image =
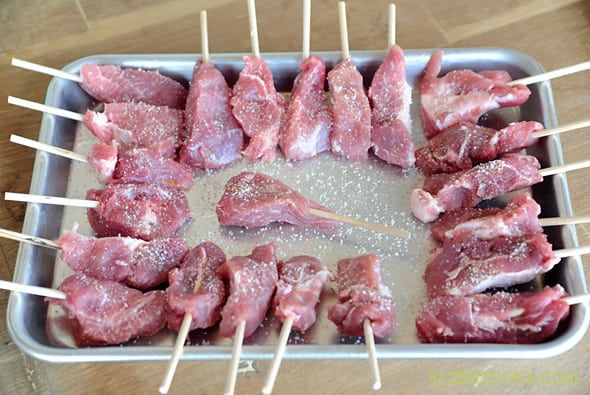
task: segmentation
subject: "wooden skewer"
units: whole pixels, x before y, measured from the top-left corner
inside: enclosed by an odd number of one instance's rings
[[[558,69],[548,72],[524,78],[512,81],[507,84],[509,85],[528,85],[564,76],[576,73],[582,71],[590,69],[590,61],[586,61],[578,64]]]
[[[409,238],[410,234],[409,232],[365,221],[351,218],[343,216],[338,214],[320,210],[310,208],[309,211],[312,215],[322,218],[333,220],[338,222],[345,223],[369,229],[382,233],[385,233],[404,238]]]
[[[584,160],[562,165],[547,168],[538,170],[542,177],[545,177],[553,175],[590,167],[590,159]]]
[[[346,6],[345,2],[341,1],[338,3],[339,21],[341,44],[342,56],[344,60],[350,58],[350,54],[349,47],[347,26],[346,11]]]
[[[539,219],[539,222],[542,227],[554,226],[571,225],[587,223],[590,223],[590,215],[585,216],[560,217],[548,218],[543,218]]]
[[[203,9],[200,13],[200,26],[201,40],[202,62],[205,63],[209,63],[210,61],[209,52],[208,37],[207,16],[207,12]]]
[[[364,319],[363,326],[365,341],[374,378],[373,390],[379,390],[381,387],[381,380],[377,357],[376,352],[376,348],[374,338],[373,328],[369,319]]]
[[[12,58],[11,64],[14,66],[33,71],[49,75],[60,78],[71,80],[80,83],[84,82],[81,76],[53,68],[37,64],[16,58]]]
[[[46,144],[33,140],[16,135],[12,134],[10,137],[10,141],[14,143],[29,147],[34,149],[43,151],[60,156],[82,162],[88,162],[87,157],[81,154],[76,153],[72,151]]]
[[[588,302],[590,301],[590,295],[588,292],[587,294],[577,295],[567,297],[562,299],[564,301],[569,305],[573,305]]]
[[[250,36],[251,41],[252,51],[255,57],[260,57],[259,43],[258,38],[257,24],[256,13],[255,0],[247,0],[249,20]]]
[[[263,395],[271,395],[281,363],[283,358],[290,333],[292,328],[293,322],[293,315],[287,317],[283,323],[278,341],[277,349],[274,357],[262,391]]]
[[[62,292],[54,289],[36,286],[21,284],[13,282],[8,281],[0,280],[0,289],[3,289],[11,291],[18,292],[40,296],[53,298],[58,299],[66,299],[66,295]]]
[[[92,200],[77,199],[58,197],[40,195],[36,195],[17,193],[5,192],[5,200],[14,201],[33,203],[53,204],[54,205],[78,207],[87,208],[95,208],[99,206],[99,202]]]
[[[590,245],[585,246],[567,249],[555,250],[553,251],[554,255],[560,258],[564,258],[568,257],[586,255],[586,254],[590,254]]]
[[[590,119],[588,120],[580,121],[567,124],[554,128],[542,130],[532,133],[531,137],[538,138],[561,133],[580,129],[590,127]]]
[[[396,43],[396,8],[395,4],[391,3],[388,10],[389,11],[388,16],[388,46],[389,48],[395,45]]]
[[[310,53],[310,26],[311,20],[310,22],[311,16],[311,0],[303,0],[303,23],[302,46],[302,58],[305,59],[309,57]]]
[[[232,358],[230,362],[230,368],[228,372],[224,394],[225,395],[233,395],[235,390],[235,386],[237,378],[237,374],[242,351],[243,340],[246,322],[243,320],[239,322],[239,323],[236,329],[233,342]]]
[[[16,232],[0,228],[0,237],[8,239],[40,246],[45,247],[56,249],[62,249],[58,244],[51,240],[46,239],[34,236],[31,236]]]
[[[79,122],[83,121],[84,117],[83,115],[78,113],[45,105],[27,100],[14,97],[8,95],[8,103],[26,108],[32,109],[38,111],[67,118]]]

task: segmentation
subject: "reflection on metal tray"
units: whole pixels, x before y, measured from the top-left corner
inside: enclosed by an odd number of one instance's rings
[[[372,252],[383,256],[383,276],[396,298],[399,324],[391,336],[378,342],[377,349],[379,358],[543,358],[561,353],[576,345],[588,326],[589,314],[585,305],[573,306],[571,315],[551,341],[536,345],[421,344],[416,337],[414,319],[427,297],[422,275],[433,242],[430,238],[428,227],[414,220],[410,213],[408,198],[410,191],[421,184],[423,177],[416,170],[402,171],[373,158],[367,163],[351,163],[326,153],[304,163],[294,164],[279,158],[270,164],[240,162],[226,169],[198,174],[194,186],[188,193],[193,215],[185,234],[192,246],[207,239],[218,243],[229,256],[248,253],[253,246],[273,240],[279,243],[279,258],[307,254],[319,257],[333,270],[338,259]],[[403,240],[361,229],[345,227],[334,233],[277,225],[255,230],[220,228],[213,211],[227,180],[245,169],[259,171],[276,177],[313,199],[343,214],[352,215],[409,230],[412,234],[411,240]],[[23,351],[41,359],[62,362],[158,360],[169,359],[175,334],[165,330],[153,338],[134,341],[121,347],[71,348],[72,338],[58,326],[60,309],[48,308],[41,297],[12,293],[9,304],[8,323],[12,338]],[[327,317],[327,308],[336,300],[329,288],[322,299],[318,314],[318,321],[307,334],[292,334],[285,358],[298,359],[367,358],[362,339],[341,337]],[[40,152],[36,158],[30,193],[81,198],[87,189],[99,185],[86,165]],[[537,62],[523,54],[503,49],[454,49],[445,51],[443,71],[461,68],[506,70],[515,78],[543,72]],[[165,55],[99,55],[81,59],[65,67],[66,71],[77,72],[83,63],[112,64],[158,70],[179,80],[188,82],[197,56],[190,54]],[[57,286],[71,271],[48,249],[23,244],[19,249],[14,281],[44,286]],[[91,233],[83,209],[29,204],[22,232],[54,239],[78,222],[82,233]],[[521,119],[540,121],[547,127],[555,126],[556,120],[550,84],[542,83],[531,87],[532,96],[520,109],[507,109],[491,113],[482,121],[497,127]],[[94,139],[86,128],[68,120],[45,115],[41,124],[40,141],[87,153]],[[193,332],[182,358],[189,360],[230,359],[231,340],[217,336],[217,328]],[[572,215],[565,175],[550,177],[531,191],[543,208],[543,216]],[[572,295],[586,291],[580,259],[569,258],[547,274],[518,289],[537,289],[547,284],[561,283]],[[75,83],[54,78],[48,88],[46,104],[80,112],[97,105]],[[245,342],[243,359],[267,359],[272,356],[280,327],[270,313],[260,329]],[[299,54],[275,53],[264,55],[273,71],[278,90],[288,93],[298,72]],[[553,136],[528,149],[528,153],[538,157],[544,167],[563,162],[558,136]],[[243,65],[242,54],[213,54],[212,59],[232,85]],[[367,83],[384,57],[384,51],[364,51],[351,53]],[[414,86],[430,54],[430,50],[408,50],[406,54],[409,83]],[[547,228],[550,240],[556,249],[577,246],[575,227]],[[414,141],[418,147],[424,142],[416,96],[412,108]],[[339,52],[320,53],[331,69],[339,59]]]

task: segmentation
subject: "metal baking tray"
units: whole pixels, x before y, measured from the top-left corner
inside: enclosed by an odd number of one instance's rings
[[[271,164],[240,162],[224,170],[198,173],[189,195],[193,218],[185,234],[191,245],[208,239],[218,243],[229,256],[248,253],[253,246],[273,240],[279,243],[279,258],[307,254],[319,257],[333,270],[338,259],[368,253],[382,255],[383,276],[396,298],[399,324],[391,336],[377,342],[378,358],[545,358],[565,352],[576,344],[586,332],[590,317],[587,304],[573,306],[569,317],[550,341],[535,345],[423,344],[417,340],[414,319],[427,297],[422,276],[429,250],[434,246],[427,227],[411,217],[408,199],[410,191],[421,184],[423,178],[417,170],[403,171],[373,158],[367,164],[351,163],[326,153],[300,164],[289,163],[280,157]],[[403,240],[365,230],[345,227],[333,234],[279,224],[256,230],[220,228],[214,213],[214,207],[228,179],[244,169],[256,170],[277,177],[313,199],[345,215],[353,215],[408,230],[413,234],[410,240]],[[68,333],[59,331],[59,309],[49,308],[41,297],[13,293],[9,300],[7,322],[11,336],[21,350],[39,359],[57,362],[165,360],[170,357],[175,334],[165,331],[152,338],[133,341],[122,346],[73,349]],[[327,308],[336,301],[332,292],[324,292],[318,314],[318,322],[305,334],[292,334],[285,359],[359,359],[367,357],[362,338],[342,337],[327,317]],[[87,166],[39,151],[36,157],[30,192],[36,194],[83,198],[87,188],[99,186]],[[445,49],[443,72],[458,68],[507,70],[515,79],[544,71],[535,60],[519,52],[497,48]],[[63,68],[76,74],[84,63],[109,64],[158,70],[185,83],[189,80],[197,55],[193,54],[98,55],[80,59]],[[70,271],[52,250],[21,243],[13,281],[49,287],[57,286]],[[28,204],[23,227],[23,233],[54,239],[78,221],[81,232],[91,234],[84,209]],[[532,96],[521,108],[495,111],[486,116],[484,123],[498,127],[520,119],[540,121],[548,128],[557,124],[550,83],[541,83],[531,87]],[[39,141],[87,153],[94,140],[84,127],[72,121],[44,114],[39,135]],[[565,175],[552,176],[532,188],[532,193],[543,208],[543,217],[571,215],[572,211]],[[231,340],[217,336],[217,328],[192,333],[182,358],[186,360],[218,360],[231,358]],[[579,258],[568,258],[549,273],[518,289],[538,289],[544,285],[563,284],[572,295],[587,291]],[[54,78],[47,89],[46,104],[80,112],[97,105],[76,83]],[[243,360],[272,358],[281,325],[269,313],[262,327],[244,343]],[[300,53],[273,53],[264,55],[273,71],[278,91],[289,92],[298,70]],[[559,136],[550,136],[526,151],[538,157],[544,167],[563,163]],[[351,53],[367,85],[385,55],[385,51],[360,51]],[[243,65],[242,54],[213,54],[212,59],[232,86]],[[406,55],[409,84],[414,86],[432,50],[407,50]],[[555,248],[566,248],[578,246],[574,226],[545,229]],[[418,96],[414,90],[412,111],[414,141],[418,147],[424,142],[418,108]],[[340,60],[340,52],[320,52],[330,69]]]

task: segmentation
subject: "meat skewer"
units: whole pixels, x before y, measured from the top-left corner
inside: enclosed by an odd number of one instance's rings
[[[144,148],[135,148],[119,153],[116,144],[97,143],[93,145],[90,155],[88,156],[12,134],[10,138],[11,142],[81,162],[89,164],[96,173],[99,181],[106,183],[155,183],[184,190],[190,189],[193,183],[193,174],[190,168],[169,158],[160,156],[157,152]]]
[[[590,70],[590,61],[586,61],[581,63],[570,66],[565,67],[536,75],[531,76],[509,82],[508,85],[514,85],[518,84],[523,85],[530,85],[536,83],[541,82],[560,77],[565,76],[576,73],[581,71]]]
[[[275,89],[272,73],[267,63],[260,57],[255,7],[254,0],[248,0],[248,6],[250,33],[253,55],[244,57],[245,64],[233,89],[233,94],[230,102],[233,110],[234,115],[246,135],[250,137],[250,141],[242,154],[252,160],[260,160],[269,162],[274,160],[276,148],[279,138],[279,130],[284,111],[285,99]]]
[[[379,256],[371,254],[348,259],[341,260],[337,263],[338,279],[338,304],[331,307],[328,313],[328,318],[336,324],[340,332],[350,336],[364,336],[367,346],[375,381],[373,387],[376,391],[382,386],[377,361],[374,340],[374,336],[381,337],[388,335],[392,330],[395,323],[395,304],[390,291],[384,283],[381,277],[381,268]]]
[[[411,193],[410,200],[411,209],[414,216],[421,221],[426,223],[434,221],[442,213],[468,207],[473,207],[482,200],[494,198],[509,192],[536,184],[542,181],[544,177],[578,169],[582,169],[590,166],[590,159],[562,165],[541,169],[538,161],[535,157],[524,155],[508,154],[499,159],[478,165],[468,170],[449,174],[435,174],[426,178],[422,189],[416,189]]]
[[[149,242],[128,237],[116,237],[98,238],[88,237],[77,233],[77,225],[73,230],[63,235],[56,241],[49,240],[3,229],[0,229],[0,236],[5,238],[40,246],[60,250],[62,260],[74,271],[99,280],[107,280],[121,282],[131,287],[141,289],[150,289],[168,281],[168,272],[179,265],[188,250],[186,240],[175,238],[156,239]]]
[[[312,326],[316,320],[315,308],[324,285],[332,276],[325,266],[318,259],[308,256],[296,256],[285,262],[279,262],[278,267],[279,280],[277,286],[277,290],[274,298],[275,316],[283,323],[278,342],[277,349],[262,391],[263,394],[271,394],[285,350],[289,335],[293,327],[299,332],[304,332]]]
[[[41,104],[26,100],[9,96],[8,103],[19,106],[81,122],[103,143],[110,144],[114,142],[118,143],[121,150],[125,150],[133,148],[148,148],[164,157],[175,158],[177,150],[180,146],[184,128],[184,111],[162,106],[155,106],[142,103],[108,103],[104,105],[104,111],[100,113],[89,110],[82,114]]]
[[[115,65],[102,65],[86,64],[81,67],[80,75],[70,73],[15,58],[12,58],[12,65],[21,68],[77,82],[89,95],[102,102],[108,103],[117,102],[142,102],[155,105],[166,106],[173,108],[182,109],[186,100],[187,91],[180,83],[155,71],[151,71],[129,68],[123,69]]]
[[[185,224],[190,214],[187,198],[184,193],[175,189],[154,185],[112,184],[101,190],[88,190],[86,200],[37,195],[22,194],[6,192],[4,199],[8,200],[88,208],[88,221],[99,237],[114,236],[128,236],[149,241],[156,238],[173,237],[178,230]]]
[[[590,120],[585,120],[568,124],[555,128],[543,130],[543,126],[539,122],[527,121],[513,123],[500,130],[488,128],[470,123],[465,123],[448,128],[428,141],[426,145],[416,150],[417,165],[425,174],[430,175],[438,173],[450,173],[471,168],[475,164],[495,159],[503,154],[527,147],[535,143],[538,138],[555,134],[576,130],[590,126]]]
[[[223,75],[210,61],[208,46],[208,39],[206,11],[201,11],[201,40],[202,52],[201,61],[196,64],[194,68],[185,110],[186,126],[187,137],[180,152],[180,162],[197,169],[215,169],[224,167],[240,159],[244,139],[242,130],[232,112],[230,104],[231,91]]]
[[[278,180],[264,174],[251,172],[244,172],[231,178],[226,185],[224,192],[216,207],[216,214],[221,225],[238,226],[249,228],[264,226],[274,222],[284,222],[299,226],[308,226],[322,228],[334,227],[339,222],[346,223],[405,238],[409,237],[409,233],[404,231],[346,217],[327,211],[328,209],[306,198]]]
[[[224,394],[233,394],[235,388],[237,369],[241,355],[243,339],[253,334],[262,322],[271,304],[278,279],[276,258],[275,256],[276,244],[271,243],[253,249],[250,256],[236,256],[225,262],[219,269],[223,276],[229,278],[230,288],[228,299],[221,312],[222,318],[220,325],[219,334],[228,337],[233,335],[233,350]]]
[[[415,159],[411,131],[410,107],[412,99],[412,91],[406,80],[406,68],[404,55],[402,50],[395,42],[395,5],[390,4],[389,11],[388,34],[388,53],[373,78],[368,94],[372,107],[371,126],[372,124],[371,137],[374,154],[389,163],[405,168],[413,166]]]

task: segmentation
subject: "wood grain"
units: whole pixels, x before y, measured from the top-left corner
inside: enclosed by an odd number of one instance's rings
[[[100,53],[200,52],[198,14],[201,9],[208,9],[210,52],[249,51],[246,0],[102,0],[54,0],[50,2],[35,0],[3,0],[0,8],[0,139],[0,191],[28,192],[34,155],[32,150],[8,143],[9,134],[16,132],[28,138],[37,138],[41,116],[35,112],[8,106],[5,101],[8,94],[37,101],[43,100],[49,77],[9,67],[11,56],[58,67],[83,56]],[[398,13],[397,41],[405,48],[496,46],[514,48],[530,54],[550,69],[590,59],[590,2],[570,0],[473,0],[469,1],[401,0],[396,2]],[[590,356],[590,334],[571,351],[554,359],[537,361],[499,361],[491,360],[433,361],[429,360],[381,361],[384,393],[458,394],[469,393],[590,393],[590,377],[586,374]],[[10,340],[5,325],[7,293],[0,293],[0,393],[23,394],[38,392],[56,394],[126,393],[133,394],[156,393],[166,363],[131,363],[63,365],[40,362],[21,354]],[[284,361],[275,388],[276,394],[333,393],[349,394],[370,393],[371,382],[368,361]],[[257,0],[261,51],[299,51],[301,33],[299,0]],[[386,46],[386,8],[389,0],[350,0],[347,7],[351,49],[378,49]],[[577,384],[556,386],[547,384],[475,385],[435,383],[436,374],[462,372],[526,372],[542,376],[544,372],[568,371],[578,375]],[[227,362],[181,362],[171,391],[178,394],[219,394],[223,388]],[[590,77],[585,73],[553,81],[553,86],[560,123],[587,118],[590,107]],[[336,0],[313,0],[311,50],[339,50]],[[590,171],[575,171],[567,177],[576,214],[590,214]],[[587,159],[590,151],[589,129],[561,136],[566,161]],[[0,201],[0,227],[20,231],[25,207],[18,203]],[[238,378],[237,393],[259,393],[269,362],[256,362],[255,372]],[[18,246],[16,242],[0,239],[0,275],[3,280],[11,277]],[[590,244],[590,226],[577,226],[581,244]],[[587,273],[590,259],[584,258]]]

